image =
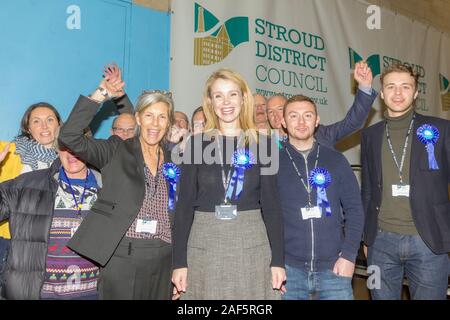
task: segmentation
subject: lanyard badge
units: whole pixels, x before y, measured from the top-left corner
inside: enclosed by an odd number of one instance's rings
[[[415,113],[411,120],[404,142],[401,160],[399,164],[395,153],[393,147],[390,135],[389,128],[387,120],[385,124],[386,132],[386,136],[388,144],[389,149],[394,162],[398,170],[399,174],[399,178],[400,182],[392,185],[392,197],[409,197],[410,186],[403,181],[403,168],[406,155],[406,151],[408,146],[409,136],[410,136],[415,118]]]
[[[245,171],[253,166],[256,162],[255,158],[251,151],[245,148],[238,148],[233,154],[231,167],[226,176],[225,173],[223,162],[223,157],[221,147],[218,139],[217,138],[218,150],[221,161],[221,166],[222,180],[225,192],[223,203],[215,206],[215,215],[217,219],[224,220],[231,220],[237,218],[237,206],[230,203],[230,199],[239,199],[243,189],[245,175]],[[241,135],[237,145],[239,146],[242,139]]]

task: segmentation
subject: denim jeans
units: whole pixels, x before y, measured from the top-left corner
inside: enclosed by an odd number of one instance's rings
[[[439,300],[446,299],[446,295],[448,284],[448,270],[449,258],[447,254],[436,255],[428,248],[419,235],[403,235],[379,230],[377,236],[373,245],[368,248],[368,265],[371,266],[379,267],[380,277],[379,288],[371,289],[371,293],[372,299],[379,300],[401,300],[402,282],[405,275],[407,279],[411,299],[418,300]]]
[[[282,297],[283,300],[353,300],[352,278],[339,276],[335,274],[330,270],[316,272],[312,272],[304,269],[299,269],[286,265],[286,292]]]

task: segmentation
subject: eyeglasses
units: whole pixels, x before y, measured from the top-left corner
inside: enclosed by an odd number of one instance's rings
[[[153,94],[158,93],[164,95],[169,98],[172,98],[172,92],[168,91],[160,90],[144,90],[143,89],[142,94]]]
[[[123,134],[125,133],[129,134],[133,134],[135,132],[135,128],[131,128],[125,129],[126,128],[112,127],[113,131]]]

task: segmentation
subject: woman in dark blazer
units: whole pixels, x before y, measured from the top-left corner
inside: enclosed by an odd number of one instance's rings
[[[101,170],[104,188],[99,192],[97,201],[69,243],[70,248],[102,266],[99,282],[100,299],[169,299],[171,286],[170,276],[172,255],[171,236],[171,220],[169,207],[173,208],[175,184],[179,174],[178,168],[170,164],[170,154],[164,146],[167,132],[173,121],[173,103],[170,95],[160,91],[144,92],[138,99],[135,114],[138,126],[136,136],[124,141],[116,135],[106,140],[86,138],[81,131],[90,123],[103,101],[121,91],[123,85],[120,81],[113,84],[106,83],[105,88],[99,88],[89,97],[80,96],[66,123],[61,130],[59,138],[60,143],[70,149],[79,157]]]

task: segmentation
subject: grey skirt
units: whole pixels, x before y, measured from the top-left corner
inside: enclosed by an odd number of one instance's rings
[[[258,300],[280,300],[280,292],[272,289],[270,264],[271,260],[271,251],[266,229],[259,208],[258,210],[239,211],[237,219],[224,221],[216,219],[213,212],[195,212],[187,248],[188,275],[187,280],[188,288],[180,299],[237,300],[249,299]]]

